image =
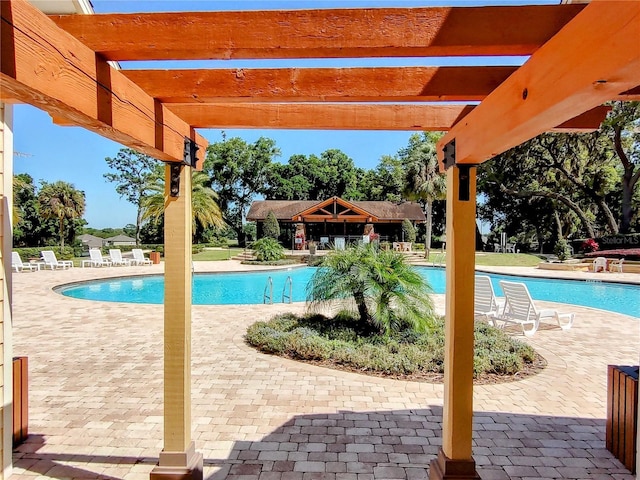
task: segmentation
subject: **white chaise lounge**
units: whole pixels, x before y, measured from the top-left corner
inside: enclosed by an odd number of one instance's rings
[[[73,262],[69,260],[57,260],[55,253],[52,251],[44,250],[46,251],[41,251],[42,261],[45,269],[48,267],[52,269],[60,269],[73,268]]]
[[[499,282],[505,296],[505,304],[502,313],[489,314],[487,316],[490,322],[496,326],[503,327],[508,323],[518,324],[522,327],[524,335],[531,336],[538,330],[540,322],[545,319],[554,319],[560,328],[564,330],[571,328],[575,315],[574,313],[560,313],[554,309],[537,309],[524,283],[504,281]]]

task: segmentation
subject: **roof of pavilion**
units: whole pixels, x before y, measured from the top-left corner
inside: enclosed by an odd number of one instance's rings
[[[347,201],[334,196],[331,200],[341,204],[346,207],[355,207],[365,215],[362,216],[371,218],[371,221],[394,221],[401,222],[406,218],[412,221],[424,222],[426,218],[419,204],[412,202],[397,203],[388,201]],[[272,210],[278,220],[289,221],[299,221],[306,216],[305,212],[314,213],[328,202],[327,200],[262,200],[253,202],[247,214],[247,220],[254,221],[263,221]]]
[[[377,8],[66,15],[46,15],[23,0],[0,1],[3,23],[0,101],[29,103],[50,113],[57,124],[82,126],[114,140],[165,161],[184,162],[185,136],[195,141],[203,152],[208,142],[195,128],[238,128],[428,130],[449,131],[440,145],[455,139],[455,164],[477,164],[542,132],[555,129],[581,131],[597,129],[607,110],[599,107],[611,99],[640,99],[640,2],[594,0],[589,4],[415,8]],[[151,69],[131,70],[126,63],[134,60],[288,59],[296,66],[299,59],[324,59],[342,58],[341,67]],[[427,66],[433,57],[484,57],[515,56],[531,56],[523,66]],[[419,66],[350,67],[350,59],[389,59],[393,57],[424,57]],[[118,62],[122,69],[116,70],[109,61]]]

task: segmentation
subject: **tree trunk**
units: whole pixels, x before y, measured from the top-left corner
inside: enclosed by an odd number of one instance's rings
[[[60,236],[61,248],[64,248],[64,218],[62,217],[58,219],[60,223],[59,226],[59,232]]]
[[[563,232],[562,229],[562,224],[559,215],[557,211],[554,211],[554,217],[556,225],[558,240],[560,240],[564,238]]]
[[[606,222],[611,233],[615,235],[619,234],[619,230],[617,222],[610,209],[606,203],[603,198],[599,197],[596,200],[598,205],[605,216]]]
[[[360,321],[372,328],[374,332],[378,329],[372,324],[370,316],[367,308],[364,294],[361,292],[355,292],[354,297],[359,315]]]
[[[143,215],[142,209],[140,205],[138,205],[137,211],[136,222],[135,239],[137,247],[141,243],[140,234],[142,219],[142,213]]]
[[[428,259],[430,254],[431,243],[432,227],[432,220],[433,200],[427,200],[425,207],[426,220],[425,229],[425,258]]]
[[[640,168],[635,172],[635,164],[631,162],[623,148],[622,143],[622,127],[619,126],[614,129],[614,148],[624,168],[624,173],[622,179],[622,206],[621,204],[622,215],[619,232],[623,234],[629,233],[633,214],[632,206],[633,192],[636,184],[640,178]]]
[[[632,206],[633,190],[633,186],[636,182],[632,182],[632,170],[628,169],[629,174],[627,173],[627,169],[625,169],[625,173],[622,180],[622,200],[621,211],[622,215],[619,233],[625,234],[630,232],[631,222],[633,214]]]
[[[544,236],[540,228],[536,227],[536,237],[538,241],[539,249],[539,253],[542,254],[543,254],[543,248]]]

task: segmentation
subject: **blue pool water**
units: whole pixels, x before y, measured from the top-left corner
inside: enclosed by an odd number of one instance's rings
[[[195,274],[193,288],[193,304],[256,304],[263,303],[264,288],[269,277],[273,279],[274,303],[280,303],[287,278],[291,276],[293,284],[293,301],[305,301],[305,288],[315,269],[308,267],[264,272]],[[524,282],[534,299],[579,305],[604,309],[640,318],[640,286],[605,282],[594,282],[525,277],[489,274],[492,279],[497,296],[503,295],[497,280],[501,279]],[[146,276],[102,280],[63,287],[58,290],[62,295],[83,299],[118,302],[162,304],[164,295],[164,278],[160,276]],[[445,293],[445,270],[440,268],[419,267],[420,271],[430,283],[435,293]]]

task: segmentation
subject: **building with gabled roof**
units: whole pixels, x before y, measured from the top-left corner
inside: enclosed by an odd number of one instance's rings
[[[296,230],[304,233],[305,241],[333,242],[334,237],[344,237],[348,240],[361,239],[365,232],[369,233],[372,225],[375,233],[379,235],[381,241],[402,241],[402,223],[404,219],[410,220],[413,224],[426,222],[426,218],[420,205],[414,202],[397,203],[388,201],[351,201],[335,196],[325,200],[262,200],[253,202],[247,215],[247,221],[256,221],[258,229],[258,239],[262,234],[262,228],[269,212],[273,212],[280,225],[281,231],[280,240],[286,244],[293,241]]]

